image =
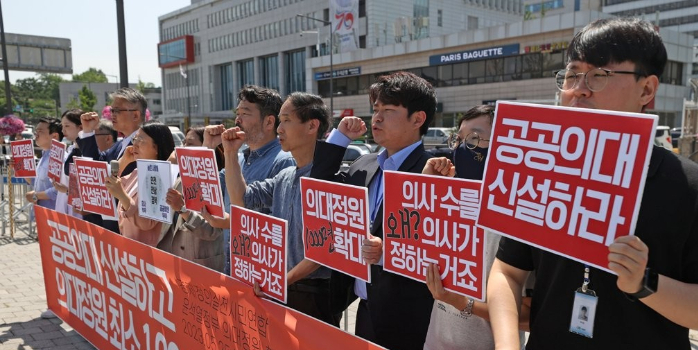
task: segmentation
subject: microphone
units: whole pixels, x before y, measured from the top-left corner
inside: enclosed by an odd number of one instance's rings
[[[117,177],[119,173],[119,161],[117,160],[113,160],[110,162],[111,174],[112,176]]]

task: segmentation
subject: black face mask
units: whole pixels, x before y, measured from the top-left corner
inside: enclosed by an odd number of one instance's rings
[[[456,171],[456,177],[466,179],[481,180],[483,176],[488,149],[489,148],[483,148],[477,147],[471,150],[464,146],[466,144],[461,144],[454,152],[452,161],[455,165]]]

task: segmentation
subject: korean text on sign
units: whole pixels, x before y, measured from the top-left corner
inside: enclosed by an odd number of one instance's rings
[[[608,247],[617,237],[633,234],[652,147],[657,117],[652,115],[589,110],[500,102],[497,106],[496,117],[482,189],[482,206],[477,224],[510,237],[595,266],[608,271]]]
[[[83,210],[94,213],[104,215],[108,217],[117,217],[117,208],[114,198],[105,186],[106,179],[109,175],[108,164],[104,162],[96,161],[80,158],[76,158],[75,161],[80,192],[80,197],[82,201]]]
[[[287,221],[235,206],[231,206],[230,217],[231,232],[230,236],[231,262],[232,277],[251,285],[257,281],[262,291],[267,295],[286,304],[287,241]]]
[[[224,210],[219,174],[213,150],[198,148],[176,148],[176,152],[186,206],[189,210],[200,211],[205,206],[208,212],[217,217],[224,217]]]
[[[12,156],[14,163],[14,172],[13,177],[22,178],[32,178],[36,177],[36,164],[34,156],[33,140],[20,140],[18,141],[11,141],[11,148]]]
[[[384,269],[423,282],[426,278],[426,270],[429,263],[438,264],[444,288],[480,300],[484,300],[486,283],[485,258],[485,231],[475,226],[480,196],[480,182],[467,180],[398,172],[386,171],[383,176],[385,185],[383,221],[384,243]]]
[[[366,188],[301,177],[302,211],[304,232],[303,237],[305,257],[311,260],[365,281],[370,282],[370,266],[364,262],[361,252],[361,247],[364,239],[368,238],[369,231],[368,208],[368,193]]]
[[[50,179],[57,182],[61,182],[61,177],[63,173],[64,157],[66,149],[66,145],[61,142],[56,140],[52,140],[51,147],[49,152],[48,175]]]

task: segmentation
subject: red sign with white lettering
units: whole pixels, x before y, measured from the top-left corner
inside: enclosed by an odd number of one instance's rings
[[[204,206],[210,214],[223,219],[225,210],[223,204],[223,200],[218,169],[215,157],[214,151],[210,149],[196,148],[176,148],[176,153],[182,185],[184,193],[185,205],[187,209],[200,212]]]
[[[117,206],[114,198],[105,186],[106,178],[110,176],[107,162],[90,160],[82,158],[75,158],[75,162],[80,192],[80,196],[84,211],[99,214],[116,219],[117,217]]]
[[[34,156],[33,140],[27,140],[11,141],[11,148],[12,156],[14,163],[14,172],[13,177],[20,178],[36,178],[36,164]]]
[[[482,189],[482,206],[477,224],[512,238],[599,268],[608,271],[608,247],[616,238],[634,233],[658,118],[653,115],[525,104],[508,102],[498,102]]]
[[[231,276],[251,286],[257,281],[263,293],[270,297],[285,303],[287,302],[287,224],[285,220],[236,206],[231,205],[230,212],[230,221],[231,233],[230,238]]]
[[[443,285],[446,289],[484,302],[487,276],[485,266],[485,231],[475,226],[480,195],[480,181],[468,180],[389,171],[384,171],[385,185],[383,223],[384,270],[393,272],[422,282],[426,281],[426,270],[430,262],[438,265]]]
[[[66,145],[61,142],[56,140],[52,140],[52,142],[49,154],[48,175],[49,178],[56,182],[60,182],[63,173],[64,159],[66,149]]]
[[[368,195],[367,188],[330,182],[309,178],[301,178],[302,212],[304,230],[303,235],[305,258],[370,283],[370,266],[364,262],[361,252],[363,240],[369,237]]]

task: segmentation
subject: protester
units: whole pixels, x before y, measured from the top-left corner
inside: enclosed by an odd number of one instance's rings
[[[79,109],[71,109],[64,112],[61,119],[62,131],[64,137],[73,144],[67,147],[64,156],[64,167],[60,182],[51,181],[57,192],[56,203],[55,210],[78,218],[82,218],[81,214],[73,210],[72,206],[69,205],[68,201],[69,179],[69,168],[75,156],[81,156],[81,152],[74,142],[82,128],[80,116],[84,113]]]
[[[186,130],[184,142],[184,147],[201,147],[203,146],[205,131],[206,131],[205,127],[192,127]],[[221,144],[215,147],[214,152],[218,169],[224,169],[223,149]]]
[[[34,141],[38,147],[42,150],[42,156],[36,168],[36,179],[27,181],[33,186],[34,190],[26,192],[25,197],[28,202],[50,209],[55,209],[57,192],[53,186],[48,175],[49,154],[52,140],[61,140],[63,136],[61,125],[59,120],[54,118],[41,118],[34,130]],[[41,317],[47,319],[56,318],[56,316],[52,311],[47,309],[41,313]],[[10,161],[10,166],[14,166],[14,162]]]
[[[588,267],[588,288],[594,290],[597,298],[596,309],[588,309],[588,321],[594,320],[594,324],[584,326],[594,332],[585,336],[571,333],[571,325],[581,320],[573,316],[577,310],[574,306],[575,291],[581,287],[585,274],[585,264],[503,237],[492,268],[487,289],[489,312],[497,349],[519,349],[518,327],[519,291],[528,272],[535,269],[535,279],[527,349],[689,349],[688,328],[698,329],[698,200],[698,165],[656,145],[651,152],[651,157],[634,235],[618,237],[609,247],[608,267],[614,274]],[[657,30],[651,23],[637,19],[616,18],[595,20],[575,35],[567,49],[567,68],[557,74],[556,82],[561,93],[562,106],[632,112],[643,112],[654,98],[667,60],[667,53]],[[672,194],[672,201],[667,201],[667,194]]]
[[[107,190],[119,201],[118,214],[118,221],[120,232],[124,236],[154,247],[158,244],[165,232],[162,222],[139,216],[138,211],[139,196],[138,189],[138,172],[137,169],[123,177],[110,176],[106,181]],[[137,160],[161,160],[166,161],[174,149],[174,139],[168,126],[158,122],[150,122],[143,125],[135,134],[132,140],[133,145],[127,147],[119,161],[120,169]]]
[[[99,123],[99,126],[95,133],[95,137],[98,148],[100,152],[105,152],[108,150],[117,142],[118,134],[116,130],[114,130],[112,122],[107,120],[102,119]]]
[[[421,141],[434,117],[436,106],[436,94],[433,87],[425,80],[410,73],[399,72],[381,77],[371,86],[369,96],[373,107],[372,128],[374,140],[385,149],[378,154],[373,153],[357,159],[347,171],[338,173],[347,145],[364,134],[367,128],[360,118],[343,118],[337,130],[332,131],[326,142],[317,142],[311,177],[368,187],[371,228],[371,238],[363,240],[362,251],[364,259],[371,267],[371,284],[338,273],[333,273],[332,278],[333,307],[338,311],[344,310],[357,296],[361,298],[357,314],[355,334],[390,349],[422,349],[425,339],[434,300],[425,284],[382,270],[382,199],[383,193],[382,172],[388,170],[421,173],[429,156],[425,151]]]
[[[32,184],[33,186],[33,191],[26,191],[25,196],[27,201],[50,209],[55,209],[56,203],[57,192],[48,176],[49,154],[51,146],[52,140],[60,141],[63,137],[62,128],[59,120],[54,118],[41,118],[34,131],[36,146],[42,150],[42,156],[37,166],[36,171],[37,175]]]
[[[296,165],[290,153],[283,151],[277,138],[277,128],[279,124],[279,113],[283,102],[277,91],[253,85],[247,85],[238,92],[239,103],[236,112],[236,126],[246,133],[247,137],[245,142],[248,147],[243,153],[243,157],[239,159],[240,165],[244,177],[249,183],[275,177],[282,169]],[[224,273],[230,276],[230,240],[229,221],[216,219],[209,216],[207,218],[213,226],[223,228],[224,242],[226,255]],[[221,142],[221,134],[225,129],[224,125],[206,126],[203,145],[214,150]],[[225,185],[225,169],[221,169],[220,174],[225,209],[230,207],[230,201]],[[260,208],[259,211],[266,214],[270,212],[268,208]]]
[[[217,271],[223,272],[225,261],[222,229],[212,227],[199,213],[191,211],[186,208],[183,195],[181,178],[178,178],[168,192],[166,196],[166,203],[176,212],[172,224],[158,244],[159,249]],[[187,129],[185,141],[185,147],[198,147],[202,146],[204,127]],[[173,152],[169,159],[171,163],[177,164],[176,153]]]
[[[435,300],[424,347],[425,350],[475,349],[494,349],[494,342],[486,304],[446,290],[442,283],[438,265],[430,263],[427,269],[426,283]],[[454,148],[452,162],[445,158],[433,158],[428,160],[422,174],[450,176],[467,179],[482,180],[492,128],[494,107],[487,104],[470,108],[458,121],[459,129],[451,146]],[[500,236],[489,232],[485,232],[487,245],[485,247],[485,273],[488,274],[495,257]],[[529,308],[525,307],[526,311],[522,313],[522,320],[527,320]]]
[[[330,112],[320,96],[295,91],[288,97],[281,108],[279,116],[280,123],[277,130],[281,147],[285,152],[290,152],[295,160],[296,166],[283,169],[274,177],[261,181],[249,182],[244,178],[238,157],[238,150],[248,138],[247,132],[237,127],[226,130],[222,135],[226,165],[226,187],[232,204],[252,209],[266,208],[271,210],[271,215],[288,221],[287,248],[287,266],[289,270],[287,274],[287,306],[324,321],[338,327],[342,313],[330,311],[329,269],[304,258],[302,215],[300,210],[302,201],[300,186],[300,178],[310,173],[315,147],[315,140],[322,136],[329,127]],[[260,289],[255,285],[258,295]],[[256,137],[253,132],[249,137]]]
[[[87,157],[102,161],[120,160],[127,146],[131,145],[133,138],[144,120],[147,107],[147,100],[140,92],[132,88],[122,88],[109,95],[113,102],[110,108],[113,126],[115,130],[127,136],[104,152],[100,151],[95,135],[95,131],[98,127],[100,122],[99,115],[95,112],[84,113],[81,117],[83,131],[79,132],[79,137],[76,141],[84,157]],[[117,222],[109,220],[103,220],[101,226],[119,234],[119,226]],[[122,164],[120,170],[121,177],[129,174],[136,168],[136,163]]]

